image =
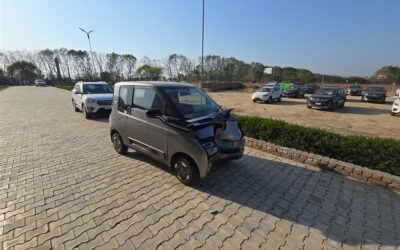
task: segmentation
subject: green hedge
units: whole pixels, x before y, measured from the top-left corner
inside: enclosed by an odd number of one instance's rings
[[[379,138],[356,135],[343,135],[316,128],[311,128],[293,124],[282,121],[264,118],[245,116],[236,116],[238,117],[239,125],[245,136],[270,142],[279,145],[325,156],[369,168],[386,172],[400,176],[400,141],[393,139]]]
[[[56,87],[62,89],[69,90],[69,91],[73,89],[74,87],[75,86],[65,85],[56,85],[53,87]]]

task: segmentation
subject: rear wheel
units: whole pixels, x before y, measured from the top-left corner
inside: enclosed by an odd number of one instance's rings
[[[278,99],[278,102],[281,102],[282,101],[282,97],[281,95]]]
[[[174,160],[172,164],[174,170],[176,174],[177,179],[182,183],[186,185],[191,185],[198,181],[199,177],[198,169],[191,159],[185,156],[181,155],[182,156],[177,156]]]
[[[113,146],[116,152],[120,154],[124,155],[126,154],[128,149],[127,146],[125,146],[120,136],[116,131],[112,136],[112,138]]]

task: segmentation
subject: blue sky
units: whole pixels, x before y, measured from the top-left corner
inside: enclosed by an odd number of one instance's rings
[[[314,72],[332,74],[369,76],[382,65],[400,65],[400,0],[230,0],[206,0],[206,13],[205,54],[216,54],[224,56],[234,56],[247,62],[258,61],[268,65],[291,66],[310,69]],[[172,53],[179,53],[195,59],[201,54],[201,0],[0,0],[0,50],[32,50],[63,47],[77,49],[88,49],[87,41],[78,27],[95,30],[92,37],[93,50],[105,52],[131,53],[138,57],[146,56],[161,59]]]

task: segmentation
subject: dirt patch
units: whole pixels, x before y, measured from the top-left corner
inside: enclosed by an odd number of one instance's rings
[[[250,115],[278,119],[293,123],[311,127],[316,127],[345,134],[358,134],[370,136],[375,136],[400,139],[400,116],[390,116],[391,107],[393,102],[393,97],[387,98],[386,104],[370,103],[360,102],[361,97],[349,96],[344,109],[338,109],[334,112],[322,110],[306,108],[306,98],[301,99],[289,98],[283,98],[282,103],[275,102],[271,104],[253,103],[251,99],[251,93],[242,91],[225,91],[221,92],[208,93],[211,97],[224,107],[235,108],[234,112],[243,115]]]

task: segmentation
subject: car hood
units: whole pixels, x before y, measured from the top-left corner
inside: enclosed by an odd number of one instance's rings
[[[84,98],[91,98],[97,100],[112,100],[113,98],[113,94],[111,93],[108,93],[104,94],[86,94],[85,93]]]
[[[213,139],[216,141],[225,140],[234,141],[241,140],[243,136],[237,122],[237,118],[230,116],[231,109],[227,109],[225,110],[221,109],[219,111],[203,117],[186,121],[188,127],[192,129],[196,137],[202,141],[204,140]]]
[[[267,95],[270,95],[272,93],[270,92],[255,92],[251,95],[254,97],[259,97]]]
[[[384,92],[365,92],[365,94],[372,95],[383,95],[386,93]]]
[[[312,95],[311,97],[314,99],[321,99],[326,100],[335,98],[333,97],[335,96],[328,95]]]

